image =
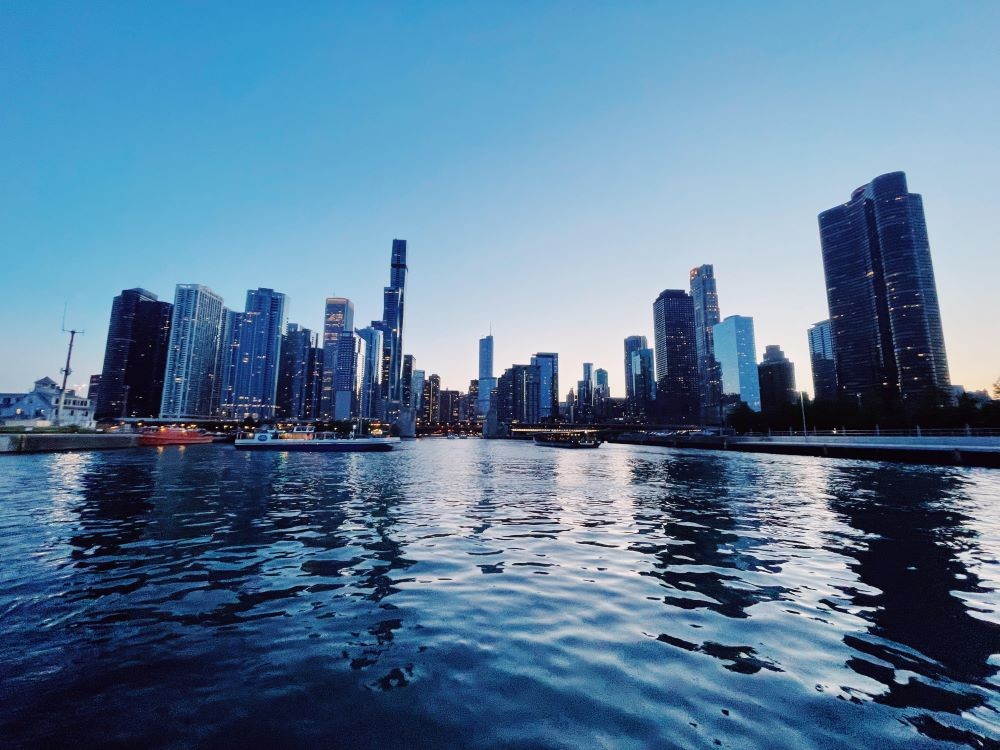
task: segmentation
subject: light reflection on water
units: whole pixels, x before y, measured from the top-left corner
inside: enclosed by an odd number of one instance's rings
[[[859,747],[990,746],[998,741],[1000,534],[1000,472],[614,446],[594,451],[566,451],[508,442],[426,440],[387,455],[242,454],[225,447],[6,457],[0,463],[0,737],[24,747],[65,743],[86,747],[183,745],[396,747],[427,746]]]

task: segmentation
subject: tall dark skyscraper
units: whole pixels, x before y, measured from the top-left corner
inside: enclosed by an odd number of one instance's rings
[[[317,337],[313,332],[294,323],[289,323],[282,341],[278,382],[277,413],[280,417],[292,419],[309,419],[315,416],[311,395],[316,386],[313,380],[316,376],[316,368],[315,357]]]
[[[707,424],[718,424],[722,421],[720,370],[714,358],[713,335],[713,326],[720,322],[720,311],[714,269],[710,263],[694,268],[690,272],[690,286],[694,309],[695,331],[695,340],[698,362],[699,396],[701,420]]]
[[[767,414],[779,411],[784,406],[797,403],[798,397],[795,387],[794,365],[787,358],[779,346],[775,345],[767,345],[765,349],[763,360],[758,366],[758,373],[762,411]]]
[[[384,288],[383,317],[381,321],[373,321],[372,327],[382,331],[383,336],[381,409],[383,418],[391,422],[396,422],[402,402],[402,359],[405,286],[407,271],[407,240],[394,239],[392,244],[390,278],[390,284]]]
[[[837,382],[830,321],[824,320],[814,325],[808,329],[808,339],[815,400],[837,400]]]
[[[695,321],[693,299],[684,290],[668,290],[662,291],[654,303],[655,358],[657,385],[656,405],[659,418],[669,423],[692,423],[698,421],[699,394]]]
[[[918,403],[934,391],[944,393],[951,389],[933,270],[921,197],[908,191],[904,172],[893,172],[878,177],[854,191],[848,202],[819,214],[819,222],[838,391],[843,398],[877,397],[890,402]]]
[[[632,353],[648,347],[646,336],[637,335],[626,337],[624,343],[624,360],[625,382],[626,398],[630,403],[635,399],[634,380],[632,369]]]
[[[415,359],[414,355],[408,354],[403,356],[403,360],[401,376],[401,401],[403,406],[408,407],[414,407],[416,400],[413,396],[413,374],[415,367]]]
[[[170,333],[173,304],[158,301],[157,295],[139,288],[122,291],[114,300],[111,313],[103,367],[97,392],[90,395],[96,399],[95,419],[99,421],[125,416],[136,417],[156,417],[159,413]]]

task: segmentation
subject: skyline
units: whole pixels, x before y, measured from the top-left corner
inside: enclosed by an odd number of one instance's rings
[[[14,353],[0,370],[0,390],[20,391],[42,375],[57,378],[67,343],[60,329],[63,300],[68,303],[67,325],[88,331],[75,342],[72,383],[83,384],[101,368],[112,299],[124,289],[142,287],[169,301],[177,283],[204,284],[236,309],[249,288],[268,287],[288,295],[288,320],[320,332],[325,298],[349,297],[361,322],[381,318],[385,248],[394,236],[409,240],[405,353],[445,388],[462,390],[477,373],[477,342],[493,327],[497,371],[539,352],[556,351],[566,383],[576,382],[584,361],[607,370],[613,395],[625,395],[621,342],[629,335],[653,336],[651,303],[663,289],[685,289],[690,268],[714,264],[721,315],[753,316],[758,349],[778,344],[795,364],[799,388],[812,391],[806,330],[828,316],[817,217],[876,175],[902,169],[924,201],[952,381],[976,391],[1000,376],[994,327],[1000,308],[989,281],[1000,276],[1000,261],[991,232],[992,175],[1000,165],[996,142],[998,53],[987,48],[999,11],[987,5],[942,9],[896,5],[870,9],[870,26],[844,37],[847,22],[832,17],[816,30],[818,12],[775,5],[760,13],[743,9],[643,12],[591,8],[569,16],[567,6],[511,10],[500,20],[488,10],[396,9],[276,13],[252,6],[237,20],[216,8],[201,9],[202,28],[183,28],[191,12],[118,8],[48,14],[33,8],[4,8],[14,42],[0,53],[0,89],[12,115],[0,121],[0,152],[10,167],[0,187],[8,271],[0,285],[0,347]],[[903,60],[888,93],[876,71]],[[131,56],[157,87],[114,61]],[[351,36],[384,39],[379,50],[364,49]],[[457,58],[469,60],[468,71],[452,71]]]

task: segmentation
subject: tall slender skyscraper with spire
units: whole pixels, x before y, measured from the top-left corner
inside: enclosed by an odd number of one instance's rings
[[[373,321],[372,327],[382,332],[382,375],[380,411],[384,419],[390,422],[397,422],[402,401],[402,376],[404,307],[406,275],[408,270],[406,257],[407,245],[406,240],[394,239],[392,245],[390,275],[390,284],[384,288],[384,298],[383,317],[381,321]]]
[[[477,412],[479,416],[485,417],[489,411],[490,405],[490,394],[497,386],[497,380],[494,376],[493,353],[494,341],[491,333],[479,340],[479,372]]]

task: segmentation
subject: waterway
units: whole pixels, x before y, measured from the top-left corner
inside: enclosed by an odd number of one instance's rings
[[[0,457],[0,745],[7,747],[460,748],[843,748],[1000,747],[1000,471],[618,445],[576,452],[507,441],[423,439],[386,454],[245,454],[223,445]]]

